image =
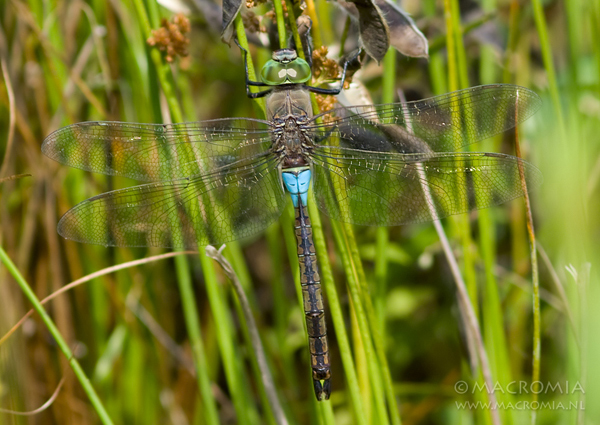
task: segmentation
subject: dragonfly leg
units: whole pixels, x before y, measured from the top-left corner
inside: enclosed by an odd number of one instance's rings
[[[242,52],[244,56],[245,72],[246,91],[249,98],[258,98],[263,97],[270,93],[272,89],[265,90],[260,92],[251,92],[250,87],[253,86],[264,87],[269,85],[263,82],[255,81],[250,80],[249,76],[248,61],[247,62],[248,51],[242,47],[239,42],[235,37],[235,42]]]
[[[339,87],[334,89],[327,89],[305,85],[305,87],[313,93],[329,95],[338,95],[343,88],[345,82],[346,74],[347,69],[348,65],[358,58],[358,57],[362,52],[362,48],[359,48],[349,59],[345,61],[343,66],[342,75]]]
[[[247,86],[247,96],[252,99],[261,98],[265,96],[270,93],[271,93],[272,90],[271,89],[259,92],[251,92],[249,86]]]

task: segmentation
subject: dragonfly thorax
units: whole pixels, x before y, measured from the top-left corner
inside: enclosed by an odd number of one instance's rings
[[[311,144],[310,140],[302,127],[302,122],[299,123],[295,117],[291,116],[284,121],[276,143],[283,158],[283,168],[290,168],[308,165],[307,154],[307,150]]]
[[[305,128],[312,118],[312,106],[309,92],[299,85],[276,87],[274,91],[268,95],[266,102],[267,115],[269,120],[274,123],[275,129],[273,150],[283,158],[283,167],[286,168],[303,166],[308,164],[307,148],[311,145],[311,139],[307,136]]]
[[[266,97],[266,106],[267,120],[275,122],[283,122],[289,117],[294,116],[298,121],[302,120],[307,121],[313,116],[311,100],[309,91],[299,85],[278,86]]]

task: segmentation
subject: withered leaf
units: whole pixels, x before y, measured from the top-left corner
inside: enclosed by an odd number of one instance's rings
[[[223,0],[223,10],[222,21],[221,40],[229,45],[233,37],[233,22],[235,18],[241,9],[242,5],[242,0]]]
[[[404,55],[412,57],[428,57],[428,47],[427,40],[415,25],[410,16],[394,3],[388,0],[337,0],[338,4],[351,16],[358,19],[360,36],[366,52],[378,62],[383,58],[390,44]]]
[[[338,4],[344,8],[350,15],[358,19],[360,36],[364,48],[368,55],[375,59],[378,63],[382,60],[389,47],[390,41],[390,35],[388,27],[384,17],[379,9],[375,4],[373,0],[338,0]]]
[[[380,8],[387,22],[390,32],[390,40],[393,47],[405,56],[428,58],[428,43],[426,38],[416,26],[410,16],[395,3],[388,0],[375,0],[376,5]]]

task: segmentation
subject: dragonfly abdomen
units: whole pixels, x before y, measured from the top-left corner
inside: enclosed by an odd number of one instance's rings
[[[311,176],[310,167],[298,167],[282,171],[282,179],[286,188],[290,192],[295,208],[295,230],[300,271],[300,278],[311,359],[311,364],[315,394],[318,400],[325,400],[329,398],[330,392],[330,364],[324,308],[320,279],[318,271],[316,254],[312,234],[312,228],[306,207],[308,190]]]
[[[319,400],[328,399],[330,392],[330,364],[324,308],[320,279],[317,266],[317,260],[313,242],[311,224],[305,207],[300,201],[296,209],[295,231],[297,240],[298,256],[300,268],[300,278],[310,351],[315,393]]]

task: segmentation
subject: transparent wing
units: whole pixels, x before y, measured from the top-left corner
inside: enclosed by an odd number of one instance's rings
[[[210,173],[230,163],[262,153],[270,148],[272,141],[269,130],[271,126],[265,121],[241,118],[173,124],[148,124],[113,122],[82,122],[59,129],[48,136],[43,143],[42,150],[45,155],[63,164],[89,171],[110,175],[118,175],[144,181],[163,181]]]
[[[453,152],[469,144],[491,137],[515,126],[528,118],[541,107],[541,98],[529,89],[513,85],[488,85],[475,87],[413,102],[390,104],[342,107],[334,109],[318,116],[328,123],[309,126],[309,132],[317,144],[327,144],[327,137],[338,137],[342,147],[369,151],[410,153],[431,151],[438,152]]]
[[[284,208],[286,199],[278,177],[278,159],[266,153],[258,160],[242,160],[224,167],[210,174],[164,182],[152,183],[106,193],[89,199],[77,205],[66,213],[59,222],[58,231],[63,237],[80,242],[112,246],[150,246],[194,249],[200,246],[219,244],[253,235],[260,232],[278,218]]]
[[[332,218],[342,221],[363,225],[385,226],[428,221],[499,204],[523,195],[519,172],[519,166],[523,169],[528,189],[541,184],[541,173],[531,164],[509,155],[489,153],[425,153],[409,154],[369,152],[342,148],[318,148],[313,152],[314,170],[314,191],[319,209]]]

